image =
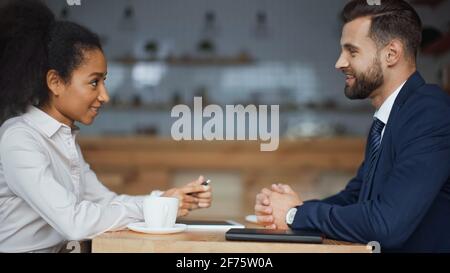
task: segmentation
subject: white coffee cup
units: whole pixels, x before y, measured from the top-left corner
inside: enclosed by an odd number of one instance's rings
[[[147,227],[152,228],[170,228],[174,226],[176,221],[178,211],[179,201],[177,198],[171,197],[165,197],[149,196],[144,199],[143,205],[144,217]]]

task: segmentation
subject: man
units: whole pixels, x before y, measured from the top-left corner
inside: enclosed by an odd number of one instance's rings
[[[330,238],[361,243],[378,241],[384,251],[431,252],[450,251],[450,97],[436,86],[426,84],[416,69],[416,55],[421,39],[421,21],[414,9],[403,0],[383,0],[380,5],[368,5],[366,0],[354,0],[347,4],[342,12],[344,23],[341,40],[342,52],[335,66],[346,75],[345,94],[350,99],[370,99],[376,111],[367,142],[364,161],[353,178],[342,192],[320,201],[314,200],[304,202],[288,185],[272,185],[271,189],[264,189],[257,195],[255,209],[259,222],[269,228],[288,229],[317,229]]]

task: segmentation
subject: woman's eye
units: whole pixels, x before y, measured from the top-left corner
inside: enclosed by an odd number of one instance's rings
[[[97,87],[98,81],[99,80],[93,80],[95,81],[91,81],[90,83],[93,87]]]

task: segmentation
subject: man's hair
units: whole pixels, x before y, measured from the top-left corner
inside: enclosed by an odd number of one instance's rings
[[[422,23],[419,16],[412,6],[403,0],[381,0],[380,6],[376,4],[370,5],[367,0],[351,0],[344,8],[342,12],[342,19],[344,23],[347,23],[361,17],[371,17],[371,26],[369,35],[375,42],[379,50],[388,44],[393,39],[398,39],[403,42],[405,50],[405,56],[415,61],[422,37]]]

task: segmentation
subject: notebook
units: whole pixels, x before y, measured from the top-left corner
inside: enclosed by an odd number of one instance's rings
[[[259,229],[248,228],[242,229],[234,229],[234,228],[227,231],[225,235],[226,240],[241,241],[253,241],[276,242],[306,243],[314,243],[319,244],[323,242],[324,236],[320,232],[307,230],[281,230]]]

